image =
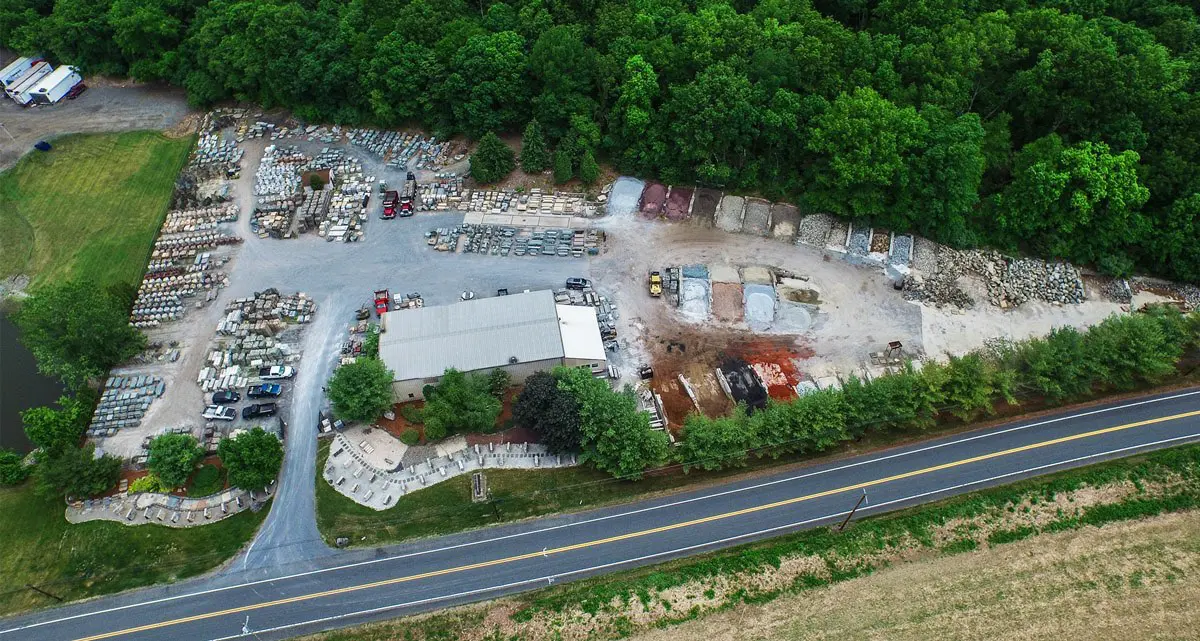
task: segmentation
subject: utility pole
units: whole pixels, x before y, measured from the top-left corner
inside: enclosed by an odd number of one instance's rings
[[[867,498],[867,494],[864,487],[862,496],[858,500],[856,504],[844,520],[838,527],[839,532],[843,530],[855,513],[856,511],[863,503]]]
[[[64,599],[54,594],[50,593],[31,584],[26,583],[25,586],[30,589],[41,594],[54,599],[63,603]]]

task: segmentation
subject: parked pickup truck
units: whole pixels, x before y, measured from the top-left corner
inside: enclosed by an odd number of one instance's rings
[[[249,398],[257,398],[278,397],[281,393],[282,389],[279,384],[264,383],[257,385],[251,386],[247,388],[246,395]]]
[[[260,368],[259,373],[259,377],[265,380],[289,379],[295,377],[295,371],[293,367],[289,366],[275,366],[271,367]]]
[[[211,402],[214,404],[221,405],[240,402],[241,396],[237,392],[231,391],[220,391],[214,393],[211,398]]]
[[[262,404],[252,404],[242,409],[242,419],[248,419],[273,416],[277,413],[277,405],[274,403],[264,403]]]
[[[214,405],[208,405],[202,414],[203,418],[211,420],[217,420],[234,421],[237,415],[237,410],[233,407]]]

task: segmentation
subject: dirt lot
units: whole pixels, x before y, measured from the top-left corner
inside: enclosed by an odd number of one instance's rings
[[[193,112],[187,105],[182,90],[151,86],[120,86],[99,78],[87,78],[89,89],[76,99],[49,106],[24,108],[9,99],[0,100],[0,122],[12,137],[0,134],[0,171],[14,165],[19,157],[28,152],[37,141],[69,133],[82,133],[142,130],[170,130],[180,125]]]
[[[676,224],[631,214],[603,219],[596,225],[608,233],[608,251],[591,262],[593,278],[612,289],[621,311],[618,330],[626,350],[618,357],[628,363],[672,367],[677,362],[718,363],[720,354],[767,337],[795,354],[795,373],[785,375],[793,380],[859,373],[870,366],[870,353],[881,350],[888,341],[901,340],[909,353],[934,357],[981,347],[988,338],[1002,336],[1018,339],[1044,334],[1057,325],[1087,326],[1121,310],[1119,305],[1102,300],[1097,292],[1089,291],[1090,301],[1072,307],[1029,302],[1012,311],[980,304],[969,310],[936,309],[903,300],[877,268],[851,264],[819,249],[742,234],[733,234],[696,224]],[[692,320],[671,306],[667,297],[652,299],[645,293],[643,279],[647,270],[689,264],[765,266],[793,274],[797,279],[782,281],[777,316],[792,315],[763,332],[751,332],[739,312],[742,301],[734,302],[730,284],[714,282],[711,317]],[[684,357],[665,349],[674,342],[688,346]],[[622,371],[628,382],[633,382],[631,369]],[[742,270],[744,276],[761,270]]]

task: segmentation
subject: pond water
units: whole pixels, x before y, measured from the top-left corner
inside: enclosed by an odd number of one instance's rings
[[[5,314],[0,314],[0,447],[14,449],[22,453],[29,452],[31,446],[24,433],[19,413],[28,408],[55,403],[64,390],[58,380],[38,374],[33,356],[18,340],[18,329]]]

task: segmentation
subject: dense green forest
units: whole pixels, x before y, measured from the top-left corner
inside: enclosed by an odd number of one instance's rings
[[[1195,92],[1200,74],[1198,0],[628,0],[301,0],[0,0],[0,42],[23,52],[41,51],[87,70],[181,84],[197,105],[232,98],[291,108],[304,119],[396,126],[417,122],[442,133],[519,132],[536,117],[551,145],[577,155],[596,153],[625,172],[793,199],[808,211],[828,211],[922,234],[956,246],[987,245],[1090,263],[1117,275],[1135,267],[1178,278],[1200,281],[1200,221],[1200,105]]]

